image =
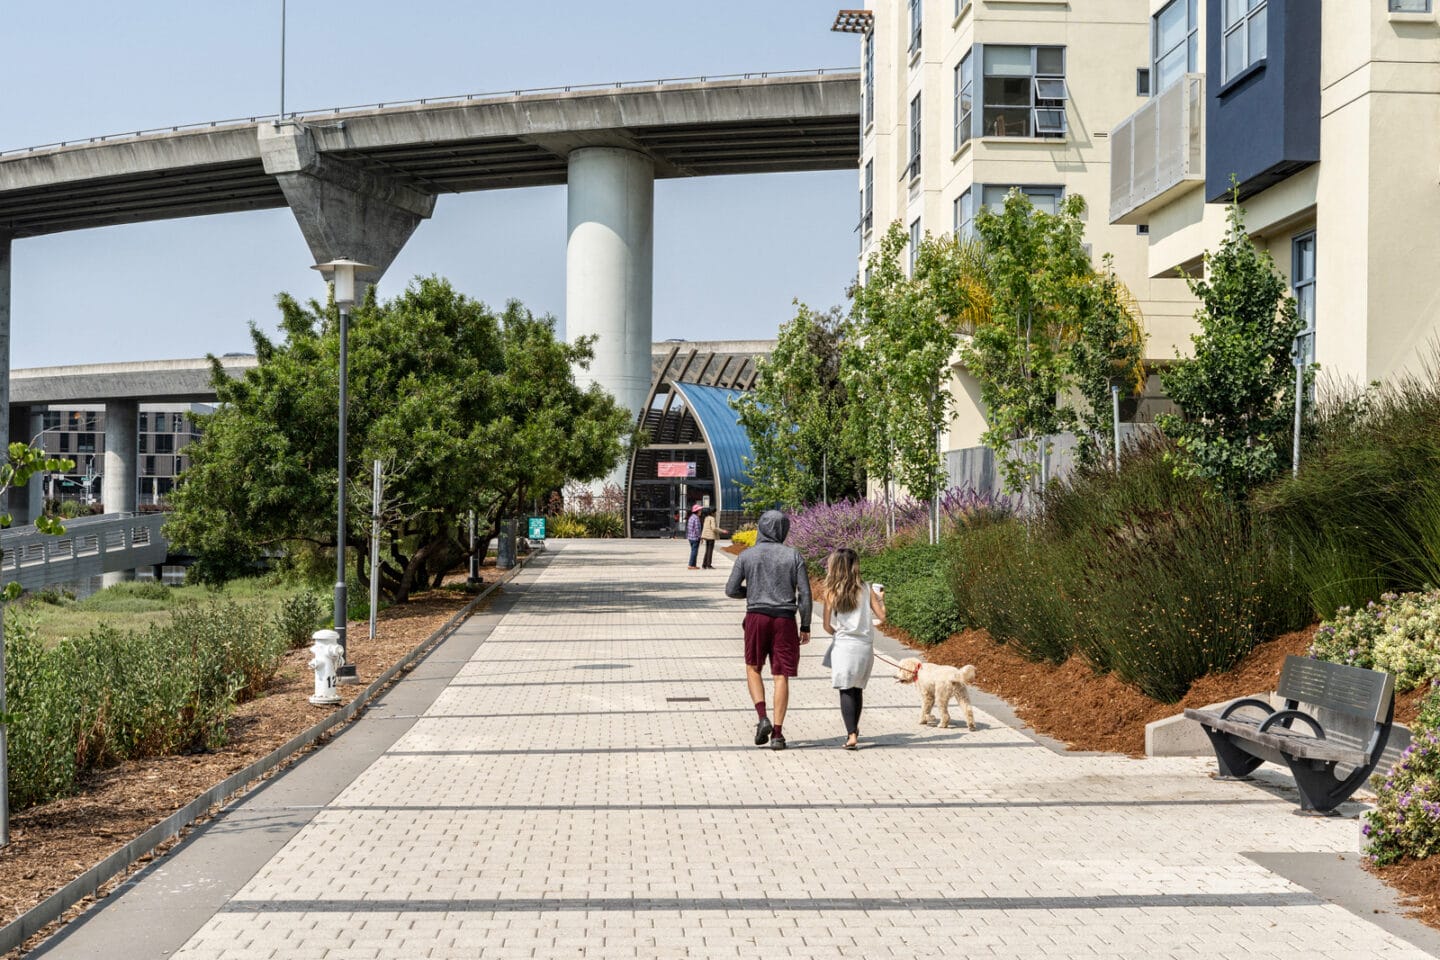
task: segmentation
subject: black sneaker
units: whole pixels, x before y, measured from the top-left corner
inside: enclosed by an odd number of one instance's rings
[[[762,718],[757,724],[754,742],[756,746],[762,746],[769,742],[773,726],[771,722],[768,718]]]
[[[773,738],[770,745],[773,750],[785,750],[787,745],[784,736],[776,734]]]

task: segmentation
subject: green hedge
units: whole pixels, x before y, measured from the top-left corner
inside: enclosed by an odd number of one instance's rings
[[[878,555],[863,557],[861,561],[861,575],[867,582],[884,584],[888,622],[912,636],[919,643],[932,645],[943,641],[961,627],[954,596],[945,578],[945,555],[943,547],[917,544],[892,549]]]

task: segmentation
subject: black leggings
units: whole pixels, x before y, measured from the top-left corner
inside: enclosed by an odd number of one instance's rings
[[[847,733],[851,735],[858,735],[858,725],[863,703],[863,689],[858,687],[839,690],[840,706]]]

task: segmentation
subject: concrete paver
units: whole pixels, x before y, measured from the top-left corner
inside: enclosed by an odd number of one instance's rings
[[[780,753],[750,745],[755,719],[743,686],[739,638],[743,604],[723,598],[724,561],[713,571],[684,570],[684,543],[600,542],[566,543],[409,729],[322,808],[174,955],[181,960],[394,957],[1103,957],[1228,956],[1413,958],[1428,953],[1258,864],[1247,852],[1354,854],[1358,841],[1355,821],[1294,817],[1292,801],[1249,785],[1212,781],[1206,760],[1059,755],[978,710],[979,730],[920,728],[916,695],[880,666],[866,693],[861,752],[845,752],[836,696],[820,663],[825,637],[806,647],[785,730],[792,749]]]

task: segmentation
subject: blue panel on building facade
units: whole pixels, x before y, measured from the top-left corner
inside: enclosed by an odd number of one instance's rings
[[[673,387],[680,393],[700,424],[711,450],[716,488],[719,498],[719,508],[727,511],[741,509],[741,484],[745,477],[745,459],[754,455],[747,431],[738,423],[738,415],[730,404],[731,400],[742,395],[742,391],[688,383],[672,383]]]
[[[1206,3],[1207,50],[1206,197],[1211,203],[1228,200],[1232,176],[1238,181],[1241,199],[1256,194],[1320,159],[1320,112],[1321,0],[1268,0],[1264,5],[1266,55],[1247,68],[1236,72],[1232,82],[1224,83],[1225,26],[1222,20],[1224,3]]]

